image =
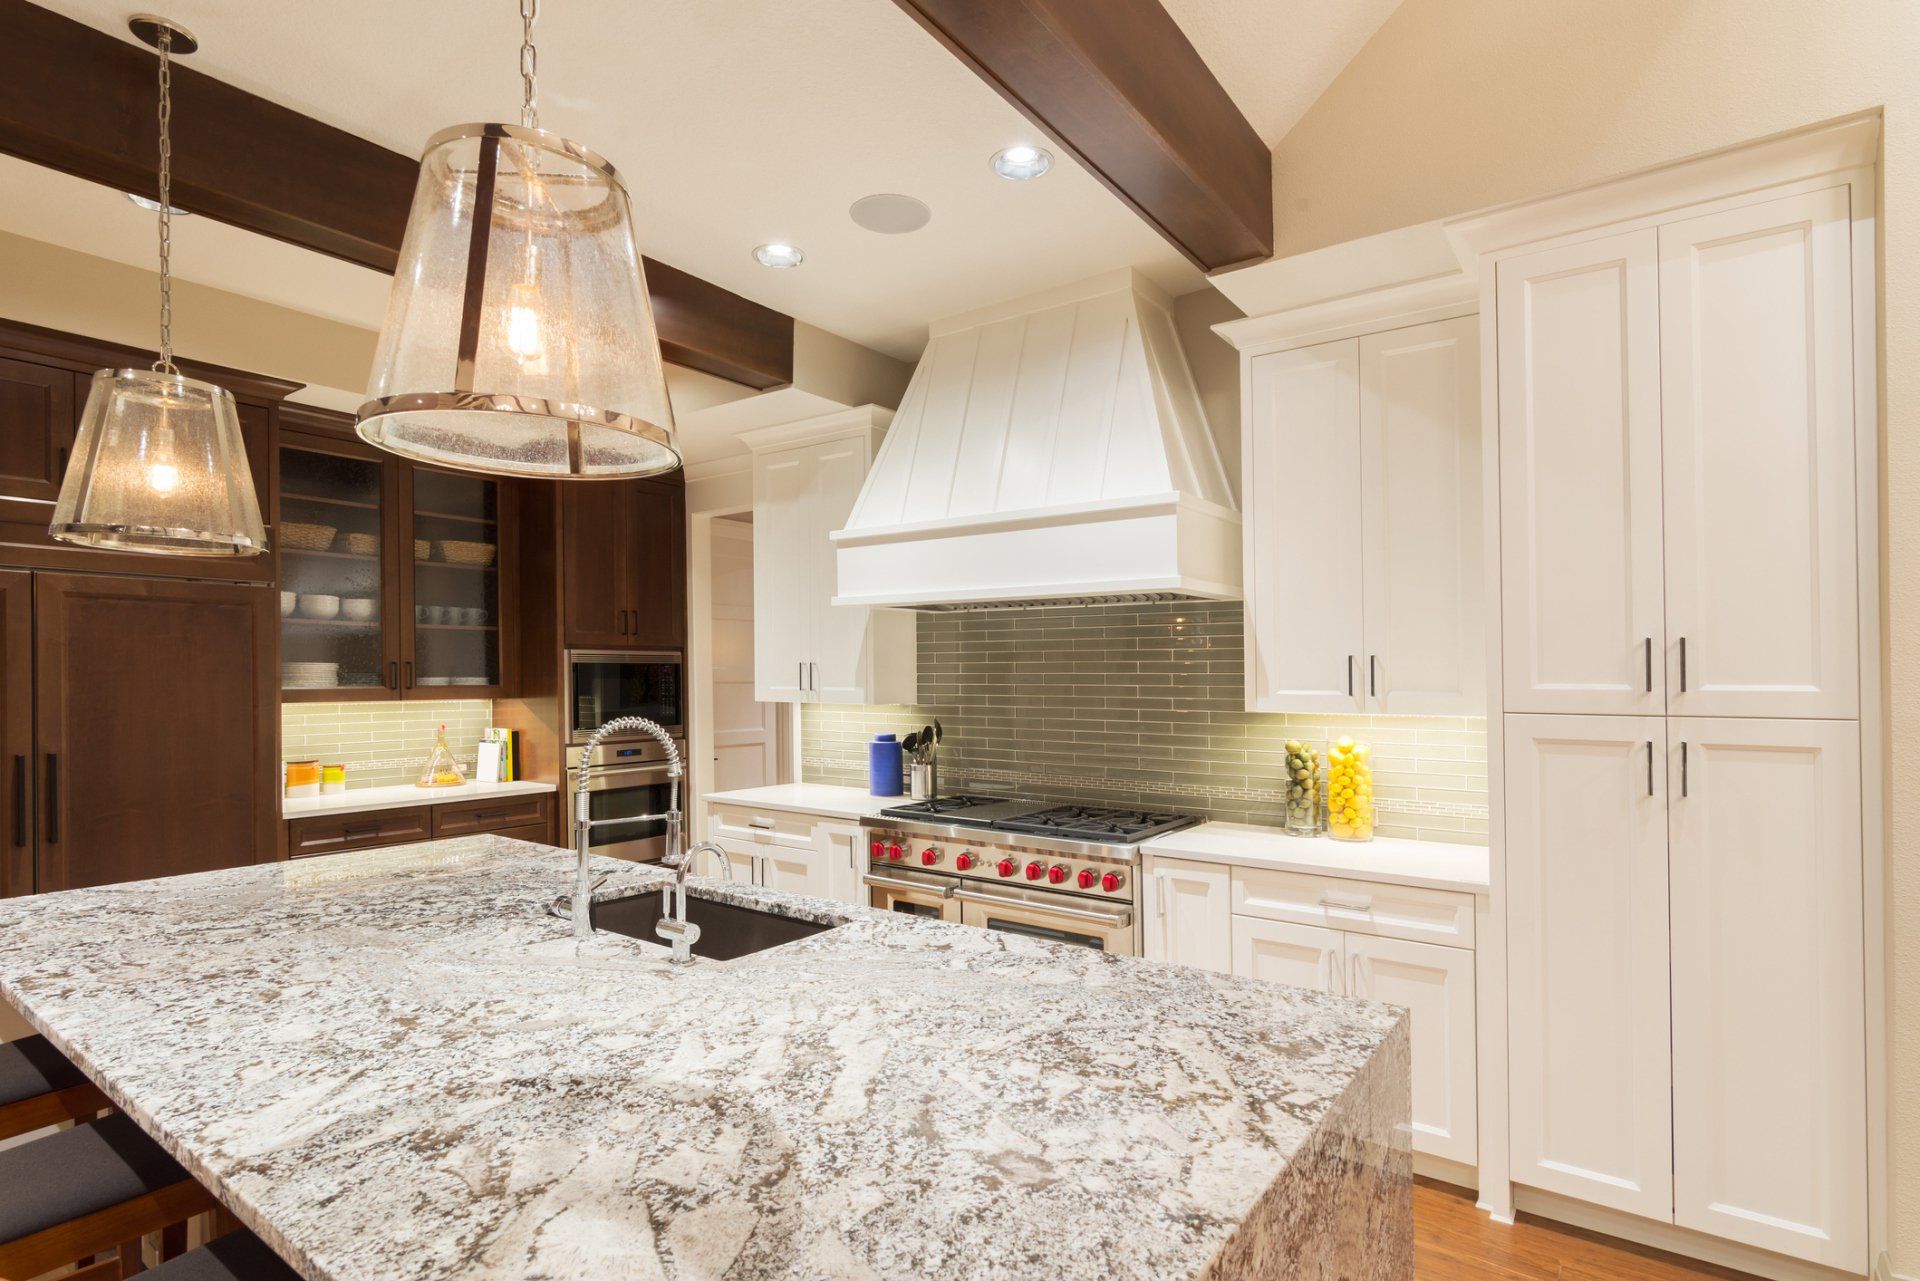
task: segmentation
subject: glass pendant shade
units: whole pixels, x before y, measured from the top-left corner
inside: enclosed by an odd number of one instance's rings
[[[426,147],[358,432],[367,441],[420,462],[485,473],[558,478],[614,478],[667,472],[679,466],[661,354],[624,185],[603,158],[552,133],[522,125],[462,125],[435,134]]]
[[[266,535],[253,487],[235,403],[230,393],[212,384],[157,370],[112,369],[95,372],[50,529],[55,539],[98,548],[202,557],[256,555],[266,550]]]

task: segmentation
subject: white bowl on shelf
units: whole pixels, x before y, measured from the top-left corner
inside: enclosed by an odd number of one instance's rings
[[[280,591],[280,616],[285,617],[291,616],[295,611],[297,599],[297,593],[290,591]]]
[[[353,621],[371,621],[377,614],[377,602],[372,598],[345,598],[340,601],[339,613],[342,618]]]
[[[337,617],[341,610],[341,599],[337,595],[323,594],[301,594],[298,598],[297,605],[298,611],[302,617],[318,620],[330,620]]]

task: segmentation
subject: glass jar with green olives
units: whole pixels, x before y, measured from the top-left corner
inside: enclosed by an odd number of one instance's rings
[[[1312,743],[1290,738],[1285,744],[1284,767],[1286,774],[1286,810],[1284,830],[1290,834],[1306,836],[1318,835],[1326,830],[1325,785],[1322,773],[1322,753]]]

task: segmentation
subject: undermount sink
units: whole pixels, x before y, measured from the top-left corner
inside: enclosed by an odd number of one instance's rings
[[[699,928],[700,937],[691,950],[695,957],[710,960],[728,960],[773,948],[832,929],[829,925],[689,895],[686,899],[688,920]],[[663,913],[663,894],[657,889],[593,903],[589,914],[593,928],[664,946],[666,941],[654,930]]]

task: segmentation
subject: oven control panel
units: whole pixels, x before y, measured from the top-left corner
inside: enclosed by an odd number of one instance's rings
[[[1070,893],[1121,902],[1134,902],[1135,862],[1131,857],[1060,853],[1033,846],[1010,846],[922,836],[899,830],[867,829],[869,863],[875,872],[898,870],[1000,882],[1028,888]]]

